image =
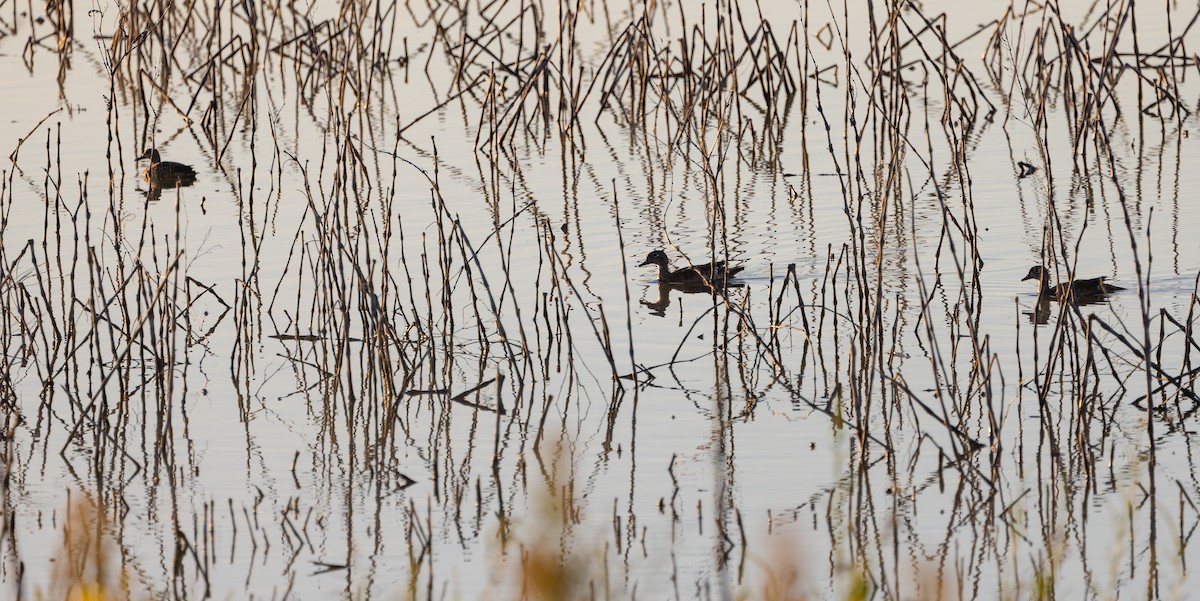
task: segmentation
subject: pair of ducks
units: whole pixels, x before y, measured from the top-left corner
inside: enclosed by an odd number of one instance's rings
[[[718,262],[700,265],[691,265],[676,270],[671,268],[667,255],[661,250],[655,250],[648,254],[646,258],[638,267],[652,265],[658,266],[658,279],[660,283],[682,286],[694,286],[716,288],[723,288],[727,286],[730,279],[743,270],[742,266],[727,267],[726,262]],[[1061,301],[1072,300],[1081,304],[1098,300],[1110,293],[1125,289],[1105,282],[1107,277],[1075,280],[1055,285],[1050,284],[1051,273],[1039,264],[1031,268],[1022,281],[1035,280],[1039,283],[1039,298]]]

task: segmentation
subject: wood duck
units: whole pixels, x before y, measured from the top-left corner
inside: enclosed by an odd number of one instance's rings
[[[744,269],[741,265],[727,268],[725,262],[721,262],[699,265],[692,265],[676,270],[672,270],[667,255],[661,250],[656,250],[649,253],[646,258],[639,266],[658,265],[658,279],[660,283],[684,286],[726,286],[728,280]]]
[[[153,148],[148,148],[136,161],[148,159],[150,163],[142,173],[145,180],[154,188],[170,188],[188,186],[192,185],[196,179],[196,171],[190,166],[179,163],[167,161],[162,161],[159,152]]]
[[[1039,281],[1039,296],[1061,301],[1071,297],[1082,301],[1092,298],[1102,297],[1112,292],[1123,290],[1125,288],[1105,283],[1105,276],[1090,279],[1076,280],[1051,286],[1050,281],[1050,274],[1041,264],[1031,268],[1022,281],[1034,279]],[[1085,301],[1079,304],[1087,304]]]

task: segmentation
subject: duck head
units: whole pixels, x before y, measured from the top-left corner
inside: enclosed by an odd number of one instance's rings
[[[1022,281],[1031,280],[1035,280],[1048,281],[1048,277],[1049,275],[1046,269],[1040,265],[1036,265],[1030,269],[1026,276],[1022,277]]]
[[[153,163],[157,163],[161,162],[160,154],[156,149],[152,148],[147,148],[140,156],[135,159],[135,163],[137,161],[148,159]]]
[[[649,253],[644,261],[638,266],[656,265],[663,267],[669,265],[669,260],[666,254],[661,250],[656,250]]]

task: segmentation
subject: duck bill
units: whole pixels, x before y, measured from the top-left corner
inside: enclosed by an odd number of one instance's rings
[[[1027,276],[1023,277],[1021,281],[1025,281],[1033,279],[1037,279],[1037,276],[1031,275],[1025,275]]]
[[[650,265],[652,264],[652,262],[648,260],[646,260],[641,263],[637,266],[640,267]]]

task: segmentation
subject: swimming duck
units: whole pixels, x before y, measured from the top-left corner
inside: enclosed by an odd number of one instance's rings
[[[724,287],[728,280],[744,269],[741,265],[727,268],[725,262],[719,262],[708,264],[687,266],[677,270],[672,270],[667,255],[661,250],[656,250],[649,253],[646,258],[639,266],[658,265],[658,279],[660,283],[679,285],[714,285]]]
[[[1051,286],[1050,281],[1050,274],[1041,264],[1031,268],[1022,281],[1029,280],[1038,280],[1040,286],[1039,295],[1060,301],[1069,298],[1082,299],[1100,297],[1112,292],[1123,290],[1125,288],[1105,283],[1105,276],[1090,279],[1076,280]]]
[[[154,188],[172,188],[192,185],[196,179],[196,171],[190,166],[179,163],[167,161],[162,161],[159,152],[153,148],[148,148],[141,156],[137,157],[136,161],[148,159],[151,163],[143,172],[144,179]]]

